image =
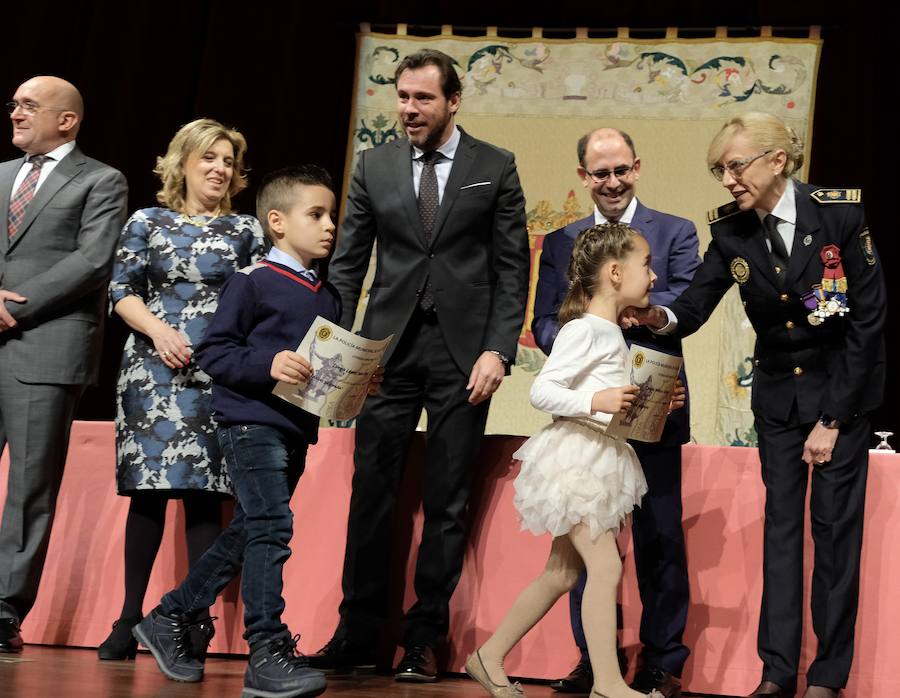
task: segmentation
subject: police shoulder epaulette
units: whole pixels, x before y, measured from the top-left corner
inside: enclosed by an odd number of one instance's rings
[[[857,188],[849,189],[823,189],[814,190],[811,194],[811,198],[820,204],[837,203],[861,203],[861,190]]]
[[[740,212],[740,209],[737,202],[733,201],[711,210],[707,214],[707,219],[709,224],[713,223]]]

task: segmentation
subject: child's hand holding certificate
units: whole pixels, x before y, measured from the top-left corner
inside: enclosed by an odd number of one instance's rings
[[[638,391],[627,412],[615,414],[606,430],[607,434],[614,437],[649,442],[658,442],[661,436],[670,410],[679,407],[679,399],[676,395],[676,386],[683,359],[633,343],[630,350],[630,361],[631,371],[629,379],[631,384],[638,386]]]
[[[381,340],[370,340],[354,334],[327,320],[317,316],[296,352],[307,360],[311,367],[311,375],[306,382],[295,386],[280,380],[276,385],[273,394],[309,412],[331,420],[345,421],[356,417],[359,413],[372,384],[379,382],[378,370],[384,353],[393,339],[393,335]]]

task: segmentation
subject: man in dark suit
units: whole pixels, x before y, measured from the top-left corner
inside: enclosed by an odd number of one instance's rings
[[[548,355],[559,328],[557,313],[569,287],[566,273],[577,234],[595,224],[616,221],[627,224],[644,234],[651,248],[653,270],[657,276],[650,302],[661,305],[673,302],[689,283],[699,263],[697,233],[693,222],[644,207],[634,194],[641,167],[631,137],[617,129],[601,128],[583,136],[578,142],[579,176],[595,203],[595,213],[544,236],[532,327],[538,346]],[[689,652],[682,640],[690,600],[682,522],[681,478],[681,445],[689,440],[689,413],[687,408],[672,413],[659,443],[633,442],[650,489],[633,515],[632,527],[639,588],[643,606],[640,633],[643,648],[633,688],[648,693],[655,688],[668,697],[680,695],[680,676]],[[570,597],[571,622],[581,659],[570,675],[551,684],[559,692],[589,693],[594,682],[581,620],[581,601],[585,580],[584,574]],[[672,354],[681,355],[681,340],[655,336],[644,327],[626,331],[626,339]]]
[[[23,648],[19,625],[34,603],[45,559],[75,409],[85,386],[96,380],[106,297],[115,246],[125,218],[127,191],[126,179],[115,169],[84,156],[75,143],[83,112],[81,96],[73,85],[56,77],[40,76],[21,84],[9,105],[13,129],[13,142],[27,156],[0,164],[0,219],[6,227],[0,239],[0,451],[8,442],[10,455],[7,498],[0,527],[0,652],[18,652]]]
[[[342,326],[352,324],[373,244],[377,241],[377,264],[361,333],[378,339],[392,333],[396,338],[384,359],[385,373],[381,393],[368,399],[357,423],[354,473],[344,567],[340,624],[332,640],[311,661],[314,667],[338,672],[373,667],[375,642],[386,615],[392,520],[408,446],[423,407],[428,416],[423,502],[425,518],[415,577],[416,602],[406,614],[403,635],[406,653],[395,674],[398,681],[436,681],[434,649],[444,641],[449,626],[449,601],[461,574],[466,533],[466,508],[472,475],[488,412],[489,400],[514,361],[527,298],[529,256],[523,195],[512,154],[469,136],[453,123],[461,101],[461,85],[450,58],[439,51],[424,50],[404,58],[395,74],[400,118],[408,137],[362,153],[348,192],[346,211],[329,274],[343,301]]]

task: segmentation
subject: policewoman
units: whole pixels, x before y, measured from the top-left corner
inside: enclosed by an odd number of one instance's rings
[[[802,163],[802,143],[784,123],[767,113],[750,113],[731,119],[714,138],[707,154],[710,170],[735,199],[708,214],[713,239],[690,286],[669,308],[629,309],[622,317],[623,327],[643,323],[660,332],[688,336],[704,324],[729,288],[737,283],[747,315],[757,335],[754,360],[752,402],[766,492],[762,602],[757,647],[764,666],[761,683],[750,696],[795,696],[801,645],[805,500],[811,473],[810,509],[815,547],[811,609],[818,648],[807,674],[806,698],[833,698],[846,684],[852,661],[870,434],[869,413],[881,403],[885,376],[884,323],[887,300],[883,272],[866,223],[860,190],[819,188],[791,179]]]

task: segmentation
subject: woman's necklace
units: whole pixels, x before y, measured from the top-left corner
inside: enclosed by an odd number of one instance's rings
[[[204,220],[200,217],[186,213],[184,214],[192,224],[200,228],[208,226],[221,215],[221,206],[219,206],[208,220]]]

